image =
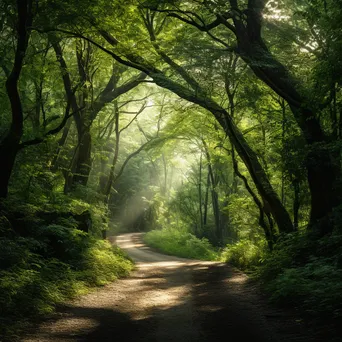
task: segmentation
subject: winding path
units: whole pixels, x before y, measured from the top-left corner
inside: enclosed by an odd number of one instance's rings
[[[141,233],[119,235],[115,242],[135,260],[137,268],[129,278],[120,280],[82,297],[61,309],[58,315],[40,325],[36,330],[20,341],[27,342],[55,342],[96,341],[101,342],[118,341],[174,342],[191,341],[223,341],[227,342],[250,341],[311,341],[304,333],[304,327],[291,316],[268,307],[255,289],[247,281],[247,277],[242,273],[224,264],[211,262],[196,261],[159,254],[152,251],[142,243]]]

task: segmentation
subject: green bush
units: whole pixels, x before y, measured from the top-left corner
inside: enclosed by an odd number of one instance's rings
[[[103,285],[120,277],[128,275],[134,264],[117,248],[113,248],[108,241],[100,241],[79,230],[55,225],[46,227],[39,227],[34,236],[26,238],[15,236],[11,238],[5,237],[0,237],[0,336],[9,336],[22,326],[27,319],[49,313],[55,309],[56,305],[76,296],[86,293],[93,285]]]
[[[307,234],[299,232],[287,235],[279,240],[274,249],[257,269],[254,276],[261,281],[262,286],[270,295],[271,300],[282,305],[293,305],[301,308],[311,315],[324,315],[332,318],[342,315],[342,269],[340,261],[342,254],[341,241],[342,243],[342,236],[338,235],[328,236],[319,240],[312,239]]]
[[[241,269],[250,269],[261,264],[266,255],[267,248],[265,242],[258,246],[249,240],[242,240],[232,245],[227,245],[222,251],[220,257],[221,261],[233,264]]]
[[[337,268],[334,264],[331,263],[331,259],[317,258],[313,258],[310,262],[301,267],[291,268],[286,268],[273,280],[266,285],[266,289],[270,292],[272,300],[278,303],[286,305],[291,304],[304,308],[308,313],[317,315],[318,314],[341,316],[342,312],[342,270]]]
[[[119,248],[115,248],[110,245],[109,242],[102,240],[97,240],[91,247],[86,250],[83,256],[84,263],[83,264],[83,270],[78,274],[78,278],[90,285],[103,285],[120,277],[129,275],[129,273],[132,269],[132,263]]]
[[[266,282],[271,280],[278,276],[285,268],[295,268],[309,262],[309,258],[315,249],[316,248],[314,242],[307,237],[305,233],[299,232],[297,233],[288,234],[280,237],[274,247],[274,250],[265,257],[263,262],[258,269],[256,275],[258,278]]]
[[[148,245],[161,251],[164,253],[181,257],[203,260],[216,260],[218,256],[217,253],[206,238],[199,239],[190,233],[172,228],[168,228],[166,229],[149,231],[144,237],[144,240]]]

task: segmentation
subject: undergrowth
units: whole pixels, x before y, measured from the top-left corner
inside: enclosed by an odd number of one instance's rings
[[[251,270],[260,265],[261,265],[267,254],[267,249],[266,242],[262,241],[256,244],[247,239],[243,239],[234,244],[230,244],[221,250],[220,256],[220,260],[231,264],[243,270]]]
[[[199,239],[192,234],[185,231],[181,231],[173,228],[168,228],[166,229],[149,231],[144,237],[144,241],[150,246],[159,250],[164,253],[181,257],[203,260],[216,260],[218,255],[218,254],[206,238]]]
[[[318,240],[312,238],[304,232],[296,232],[279,238],[272,252],[267,251],[266,244],[255,245],[251,241],[243,240],[233,245],[228,246],[221,252],[221,260],[231,263],[240,268],[249,272],[253,278],[259,282],[263,290],[268,293],[271,301],[282,306],[296,307],[306,314],[317,317],[336,318],[342,316],[342,236],[337,234]]]
[[[342,317],[342,235],[332,235],[319,240],[313,240],[304,233],[293,233],[281,239],[275,246],[274,250],[255,271],[254,277],[260,281],[263,287],[269,294],[272,301],[286,306],[290,305],[300,308],[310,315],[331,318]]]
[[[127,276],[133,268],[133,264],[120,249],[111,245],[108,241],[100,240],[88,233],[75,228],[77,223],[71,218],[58,217],[57,223],[50,224],[37,216],[37,208],[31,205],[27,205],[22,208],[15,207],[15,218],[7,207],[0,214],[0,331],[1,341],[12,341],[17,334],[33,319],[52,313],[57,305],[88,292],[92,287],[104,285],[120,277]],[[56,211],[56,215],[64,213]]]
[[[218,251],[205,239],[199,239],[185,231],[180,231],[176,229],[169,228],[151,231],[146,234],[144,239],[147,244],[165,253],[183,257],[204,260],[216,260],[229,263],[249,273],[253,279],[257,280],[264,291],[268,293],[270,300],[283,306],[298,307],[302,312],[311,316],[331,318],[338,318],[342,316],[342,235],[334,235],[318,240],[313,240],[306,234],[302,232],[293,233],[279,239],[272,252],[268,252],[266,242],[261,240],[256,244],[248,240],[241,240],[234,244],[229,245]]]

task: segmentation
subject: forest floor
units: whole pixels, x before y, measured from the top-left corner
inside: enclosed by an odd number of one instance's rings
[[[331,341],[322,335],[317,337],[295,313],[273,308],[268,305],[265,298],[259,294],[257,287],[248,281],[248,277],[241,272],[225,264],[214,262],[207,262],[184,259],[156,253],[144,245],[140,233],[119,235],[115,242],[135,260],[137,267],[129,278],[119,280],[80,298],[59,309],[57,313],[36,328],[29,331],[19,341],[30,342],[45,341],[43,342],[108,341],[158,341],[162,342],[167,341],[231,341]]]

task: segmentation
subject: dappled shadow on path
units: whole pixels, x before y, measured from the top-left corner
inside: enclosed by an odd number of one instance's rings
[[[151,342],[178,341],[223,341],[227,342],[240,341],[310,341],[306,339],[300,339],[298,332],[279,338],[274,332],[271,326],[250,295],[248,295],[245,278],[241,273],[230,270],[219,264],[199,264],[184,265],[174,268],[163,267],[149,268],[135,272],[131,278],[122,280],[90,296],[86,299],[78,303],[60,308],[58,317],[53,321],[48,322],[29,338],[23,341],[59,341],[63,342],[78,341],[88,342],[95,341],[147,341]]]
[[[128,341],[169,342],[196,341],[223,341],[227,342],[248,341],[284,341],[288,342],[315,341],[306,335],[301,324],[294,324],[294,317],[285,317],[283,312],[270,311],[249,283],[246,275],[224,264],[183,259],[155,253],[141,243],[141,235],[120,236],[120,244],[137,262],[138,268],[129,278],[120,280],[88,295],[60,309],[58,314],[51,320],[43,324],[34,332],[20,341],[29,342],[55,342]]]

